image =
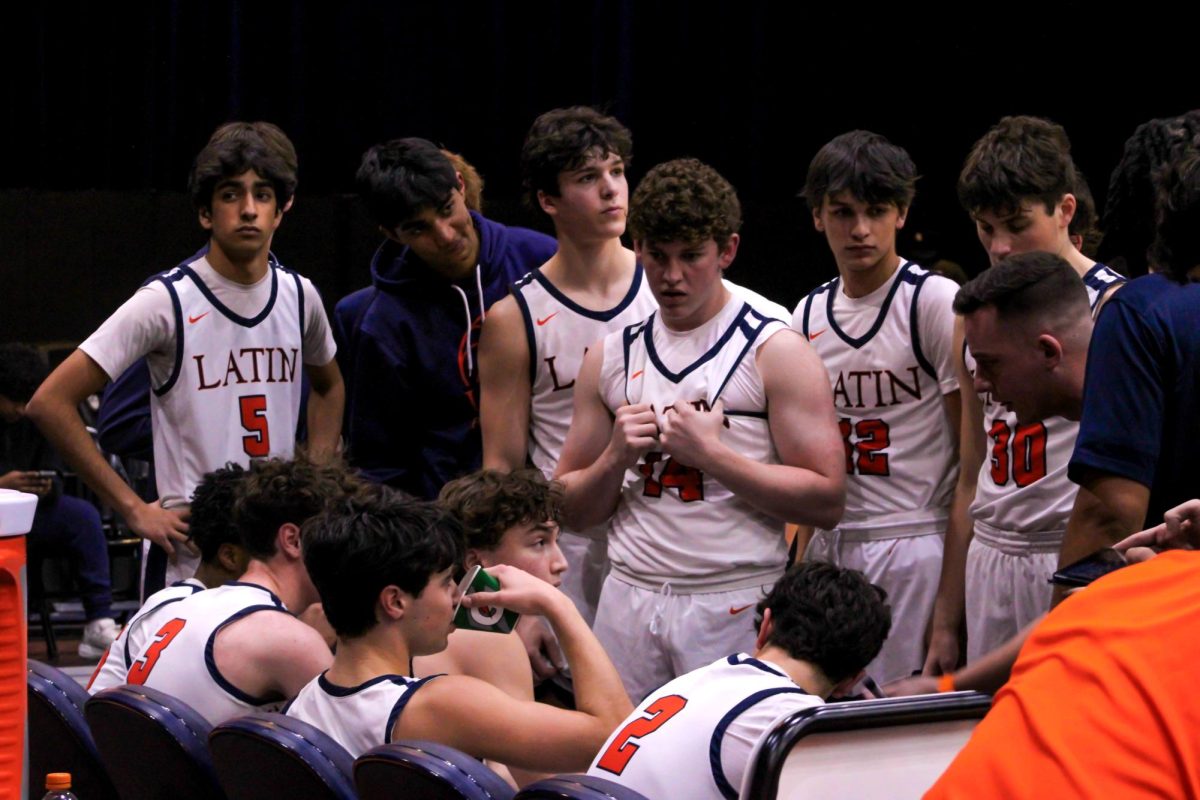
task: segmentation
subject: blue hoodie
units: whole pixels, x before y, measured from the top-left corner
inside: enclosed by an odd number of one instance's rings
[[[376,252],[371,265],[374,287],[349,294],[335,308],[333,326],[347,392],[345,426],[349,462],[371,479],[425,499],[434,499],[445,482],[477,469],[481,463],[482,449],[478,421],[478,374],[475,352],[484,311],[507,293],[509,285],[549,259],[557,250],[555,239],[527,229],[505,226],[470,212],[481,242],[477,272],[454,283],[428,268],[409,249],[387,239]]]

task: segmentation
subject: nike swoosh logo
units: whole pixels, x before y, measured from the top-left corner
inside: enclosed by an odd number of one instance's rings
[[[828,329],[822,329],[818,331],[810,334],[808,337],[810,341],[814,340],[824,333]]]
[[[189,323],[193,324],[197,322],[204,317],[208,315],[212,311],[207,311],[197,316],[193,316],[189,315],[188,319]]]
[[[630,380],[636,379],[642,375],[644,371],[645,370],[638,370],[630,376]]]
[[[544,318],[540,318],[535,321],[538,326],[543,326],[560,312],[556,311]]]
[[[744,611],[754,605],[756,605],[753,603],[747,605],[739,607],[731,607],[729,610],[730,615],[736,615]]]

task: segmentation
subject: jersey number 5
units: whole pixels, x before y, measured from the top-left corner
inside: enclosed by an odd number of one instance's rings
[[[1015,431],[1003,420],[995,420],[989,431],[989,436],[993,439],[991,476],[997,486],[1007,485],[1011,468],[1012,479],[1018,487],[1029,486],[1047,475],[1046,447],[1047,433],[1044,423],[1040,422],[1017,426]]]
[[[644,709],[652,716],[642,717],[631,722],[618,732],[597,763],[597,767],[620,776],[640,746],[629,741],[631,738],[640,739],[652,734],[686,706],[688,699],[677,695],[669,695],[656,700]]]
[[[239,397],[241,423],[244,429],[251,433],[242,437],[244,450],[249,457],[267,457],[270,453],[268,422],[266,415],[266,405],[267,401],[265,395],[249,395]]]
[[[155,635],[155,639],[146,650],[143,656],[134,662],[128,671],[127,682],[136,685],[141,685],[145,683],[163,651],[185,626],[186,621],[180,618],[176,618],[169,621],[161,627]]]
[[[890,445],[890,428],[883,419],[864,419],[853,423],[849,418],[840,418],[839,427],[844,440],[847,474],[886,476],[890,475],[888,455],[885,451]],[[857,439],[852,441],[852,435]]]

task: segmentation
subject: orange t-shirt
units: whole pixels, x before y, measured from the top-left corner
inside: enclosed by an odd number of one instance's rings
[[[1200,552],[1171,551],[1103,577],[1086,590],[1069,597],[1034,629],[1020,652],[1009,681],[997,694],[992,709],[977,727],[967,745],[925,797],[988,800],[992,798],[1200,798],[1200,656]]]

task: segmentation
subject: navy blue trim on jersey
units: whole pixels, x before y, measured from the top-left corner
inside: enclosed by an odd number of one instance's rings
[[[271,277],[271,291],[267,302],[257,315],[251,318],[243,317],[237,314],[220,302],[212,291],[198,275],[188,266],[181,266],[181,272],[189,276],[207,300],[224,316],[235,323],[244,327],[253,327],[263,321],[270,313],[274,305],[278,292],[278,271],[274,268],[268,267]]]
[[[719,399],[724,389],[748,352],[755,344],[758,338],[766,327],[768,323],[775,320],[760,313],[747,304],[735,326],[740,327],[747,341],[741,352],[734,361],[732,366],[712,398],[713,404]],[[746,321],[746,315],[752,315],[758,318],[758,324],[752,327]]]
[[[536,340],[534,331],[532,313],[519,288],[531,282],[534,273],[529,273],[510,287],[510,291],[522,315],[529,355],[529,373],[530,387],[532,388],[536,380],[537,362]]]
[[[731,709],[719,722],[715,728],[710,742],[709,753],[710,766],[713,778],[720,793],[728,800],[738,800],[738,789],[731,785],[725,775],[721,761],[721,747],[726,730],[735,719],[751,707],[770,697],[781,694],[811,694],[798,687],[776,687],[757,692],[744,699]],[[758,661],[759,667],[775,672]]]
[[[1127,282],[1127,278],[1114,270],[1097,261],[1082,278],[1085,285],[1097,291],[1097,296],[1090,304],[1090,308],[1094,312],[1108,290]],[[1110,275],[1114,278],[1110,281],[1101,280],[1099,276],[1105,273]]]
[[[246,581],[238,581],[227,582],[224,586],[242,586],[257,589],[267,594],[270,598],[280,609],[287,610],[282,601],[275,593],[262,585]]]
[[[834,279],[823,284],[812,291],[803,299],[804,309],[801,322],[801,331],[806,338],[811,342],[810,333],[810,317],[812,305],[815,298],[823,292],[834,290],[837,279]]]
[[[299,317],[298,321],[299,327],[300,338],[303,348],[303,343],[305,332],[305,294],[298,274],[289,270],[283,270],[291,275],[294,281],[297,293]]]
[[[910,334],[914,356],[923,370],[937,383],[938,376],[934,367],[924,354],[920,342],[919,316],[918,311],[920,293],[931,273],[927,272],[916,277],[914,282],[915,286],[910,306]]]
[[[163,601],[152,608],[143,611],[139,611],[126,625],[130,627],[141,621],[150,614],[154,613],[172,603],[186,599],[192,595],[169,598]],[[132,667],[133,657],[129,648],[131,642],[127,635],[124,644],[124,658],[125,666],[127,671]],[[198,592],[204,590],[199,587],[181,582],[177,582],[174,586],[187,586],[191,588],[193,595]]]
[[[167,290],[172,303],[175,327],[175,353],[173,366],[169,378],[160,386],[152,389],[156,396],[162,396],[171,389],[176,382],[181,372],[184,349],[184,340],[183,316],[181,302],[175,289],[172,284],[182,278],[182,271],[173,275],[169,274],[159,278]],[[186,268],[181,265],[180,270]]]
[[[637,297],[643,278],[643,268],[639,261],[635,266],[635,273],[631,282],[630,287],[623,299],[615,306],[610,309],[597,311],[581,306],[573,301],[550,282],[539,269],[532,270],[528,277],[535,280],[558,302],[571,311],[581,316],[603,322],[610,321],[626,309]],[[518,285],[523,285],[526,279],[522,279]]]
[[[288,614],[289,612],[281,605],[269,605],[261,604],[247,607],[240,610],[225,620],[213,630],[205,646],[205,662],[207,670],[216,684],[228,694],[236,699],[253,706],[261,706],[270,703],[272,699],[255,697],[243,691],[232,684],[219,672],[215,663],[214,652],[215,638],[225,627],[251,614],[263,611],[272,611]]]
[[[916,277],[910,275],[909,268],[913,266],[912,262],[902,261],[891,286],[872,326],[863,336],[856,338],[851,337],[839,327],[835,319],[833,306],[838,287],[840,283],[840,278],[833,279],[828,285],[830,289],[827,301],[827,307],[826,312],[829,325],[843,341],[856,349],[860,348],[867,344],[879,330],[885,321],[892,302],[901,282],[904,281],[912,283]]]
[[[678,373],[674,373],[661,361],[654,347],[652,332],[655,315],[651,315],[646,322],[643,335],[648,356],[658,372],[672,382],[677,384],[694,371],[716,357],[733,336],[739,328],[746,312],[753,310],[748,303],[743,302],[742,306],[732,322],[713,346],[705,353]]]
[[[756,411],[726,410],[724,412],[725,416],[753,418],[765,420],[769,419],[769,414],[765,411],[760,412]]]
[[[441,675],[437,674],[416,680],[408,679],[403,679],[408,688],[404,695],[398,699],[388,716],[383,742],[390,745],[393,741],[392,734],[399,716],[417,690],[433,679]]]
[[[731,654],[727,659],[727,663],[733,666],[744,665],[753,667],[777,676],[790,679],[787,674],[773,666],[756,658],[749,656],[744,657],[739,653]]]
[[[411,679],[405,676],[394,674],[382,674],[355,686],[347,687],[335,684],[327,679],[326,672],[318,674],[318,685],[326,694],[336,697],[346,697],[354,695],[363,690],[382,682],[402,683],[407,684]]]
[[[623,360],[624,366],[623,374],[625,375],[624,390],[626,404],[631,403],[628,393],[630,360],[632,345],[639,337],[657,312],[652,312],[650,317],[644,321],[626,326],[622,331]]]

